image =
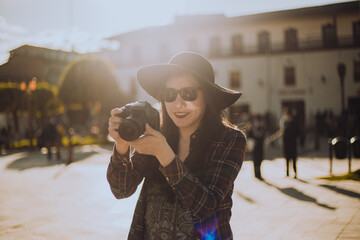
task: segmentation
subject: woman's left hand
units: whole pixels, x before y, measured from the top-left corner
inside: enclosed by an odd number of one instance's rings
[[[135,148],[135,150],[141,154],[154,155],[159,161],[162,166],[165,167],[171,163],[175,156],[174,152],[168,144],[164,136],[158,131],[152,128],[146,123],[145,130],[146,130],[144,136],[140,137],[140,138],[133,141],[129,141],[128,144]]]

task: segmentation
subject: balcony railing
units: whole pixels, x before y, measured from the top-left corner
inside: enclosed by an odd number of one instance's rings
[[[267,54],[273,54],[291,52],[310,51],[319,50],[336,49],[353,48],[357,47],[360,48],[360,40],[356,40],[351,36],[343,36],[335,39],[329,39],[329,41],[325,41],[321,38],[301,39],[295,44],[286,44],[285,42],[259,46],[246,46],[241,49],[237,49],[236,51],[232,49],[224,49],[219,51],[215,51],[219,54],[207,54],[211,57],[224,57],[248,55]]]
[[[356,48],[360,48],[360,39],[356,39],[352,36],[341,36],[335,39],[331,39],[328,41],[324,41],[320,36],[311,38],[297,40],[293,45],[282,42],[269,43],[268,45],[262,45],[260,46],[256,44],[252,45],[246,45],[240,49],[234,50],[230,48],[225,49],[218,46],[218,49],[209,49],[206,51],[201,51],[202,54],[211,58],[219,58],[234,57],[254,55],[262,55],[279,54],[293,52],[300,52],[321,50],[338,49]],[[126,58],[123,59],[119,58],[118,52],[110,57],[116,65],[123,68],[125,67],[143,65],[152,64],[155,60],[150,58],[146,59],[140,55],[136,62],[134,60],[130,60]],[[165,56],[162,61],[166,62],[167,60]],[[170,59],[172,55],[167,57]]]

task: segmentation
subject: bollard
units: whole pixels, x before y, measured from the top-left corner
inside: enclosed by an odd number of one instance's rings
[[[330,166],[329,171],[331,175],[332,173],[333,158],[332,155],[333,150],[332,147],[333,149],[332,144],[332,139],[330,138],[328,139],[329,151],[329,156]]]
[[[360,158],[360,138],[359,136],[355,136],[350,139],[351,149],[352,147],[352,153],[355,158]]]
[[[348,142],[346,138],[342,137],[335,137],[331,142],[335,153],[335,157],[339,159],[345,159],[348,153]]]
[[[350,139],[349,148],[349,172],[351,172],[351,158],[352,154],[353,154],[355,158],[360,158],[360,140],[359,136],[355,136]]]
[[[333,151],[335,153],[335,157],[339,159],[345,159],[348,155],[349,165],[349,173],[351,173],[351,153],[350,146],[351,148],[349,141],[344,137],[339,136],[328,140],[329,145],[329,149],[330,169],[330,173],[332,174],[333,155]]]
[[[68,152],[69,156],[68,154],[68,160],[67,165],[71,164],[73,161],[73,151],[72,140],[72,136],[73,136],[75,132],[73,128],[69,128],[68,131],[68,137],[69,143],[68,148],[69,146]]]

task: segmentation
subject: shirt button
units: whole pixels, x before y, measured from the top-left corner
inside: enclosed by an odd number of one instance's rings
[[[124,162],[121,164],[126,167],[127,164]]]
[[[169,183],[170,178],[169,180],[169,177],[166,177],[166,179]]]

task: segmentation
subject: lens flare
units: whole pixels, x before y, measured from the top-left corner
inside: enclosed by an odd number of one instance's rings
[[[216,214],[211,221],[197,225],[196,223],[195,228],[197,231],[201,236],[203,240],[215,240],[217,235],[218,227],[218,220],[216,216]]]

